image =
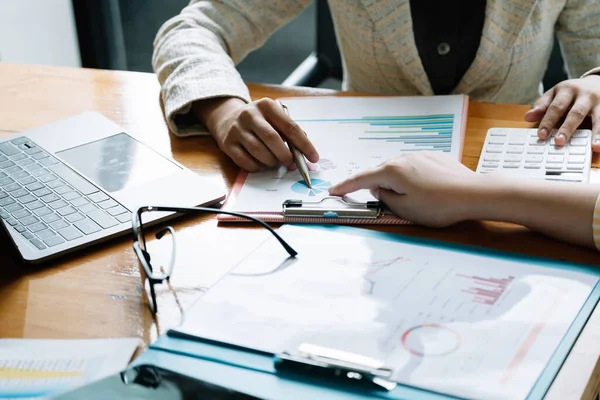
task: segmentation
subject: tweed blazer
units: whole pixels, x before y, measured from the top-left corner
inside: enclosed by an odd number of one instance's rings
[[[190,124],[187,117],[192,101],[230,95],[250,102],[248,90],[235,67],[249,52],[259,47],[279,28],[290,21],[309,5],[312,0],[192,0],[190,4],[161,27],[154,42],[153,67],[161,84],[161,95],[169,128],[177,135],[203,134],[205,130],[198,124]],[[532,104],[542,91],[541,83],[557,33],[569,78],[573,78],[597,71],[600,64],[600,0],[487,0],[484,24],[479,48],[473,62],[453,92],[467,94],[472,100],[505,103]],[[329,0],[344,69],[343,89],[347,90],[395,95],[434,95],[419,56],[413,33],[409,0]]]

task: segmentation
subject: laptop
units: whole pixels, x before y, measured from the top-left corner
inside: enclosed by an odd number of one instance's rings
[[[144,144],[143,137],[136,137],[102,115],[94,112],[88,112],[0,139],[0,217],[7,232],[26,263],[39,263],[131,231],[131,213],[145,205],[167,205],[185,207],[214,205],[225,199],[225,190]],[[161,221],[175,215],[158,215]]]

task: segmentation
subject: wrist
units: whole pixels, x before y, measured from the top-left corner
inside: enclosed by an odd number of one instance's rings
[[[247,102],[235,97],[217,97],[219,98],[214,98],[196,101],[192,105],[192,110],[194,114],[206,127],[213,135],[217,129],[218,125],[226,116],[243,107]]]
[[[513,203],[518,202],[518,185],[502,176],[493,175],[474,174],[471,179],[467,182],[463,194],[464,202],[463,215],[465,220],[481,220],[510,221],[514,215],[510,211],[517,205]]]

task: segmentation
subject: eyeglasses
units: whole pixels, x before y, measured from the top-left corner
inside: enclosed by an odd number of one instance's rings
[[[276,238],[286,251],[290,257],[295,257],[298,253],[269,226],[264,222],[256,218],[249,215],[217,209],[201,207],[184,208],[180,207],[148,206],[144,206],[139,208],[132,216],[133,248],[135,252],[139,263],[144,274],[144,284],[149,306],[154,315],[157,313],[158,309],[154,285],[161,284],[166,281],[168,285],[174,268],[176,253],[176,242],[174,230],[172,226],[167,226],[158,230],[155,235],[156,240],[161,240],[168,232],[171,239],[170,246],[170,254],[169,261],[164,265],[157,265],[153,266],[151,262],[151,256],[147,248],[146,234],[142,220],[142,214],[149,212],[165,212],[181,214],[204,213],[225,214],[250,220],[255,222],[265,228]]]

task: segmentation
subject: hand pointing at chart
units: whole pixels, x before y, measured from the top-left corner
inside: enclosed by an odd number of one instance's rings
[[[329,189],[330,195],[341,196],[363,189],[367,189],[397,215],[417,223],[433,227],[445,227],[463,220],[490,220],[516,223],[565,241],[587,246],[594,246],[592,224],[592,218],[600,190],[600,186],[587,184],[567,184],[542,180],[506,178],[499,174],[479,175],[446,154],[423,151],[404,155],[370,170],[361,172]]]
[[[406,155],[385,163],[374,169],[364,171],[328,189],[331,195],[341,196],[362,189],[370,189],[372,194],[387,205],[394,213],[404,218],[430,226],[443,227],[467,218],[464,198],[465,194],[454,190],[462,186],[468,187],[468,182],[474,178],[474,173],[464,166],[445,154],[439,153],[420,152]]]

